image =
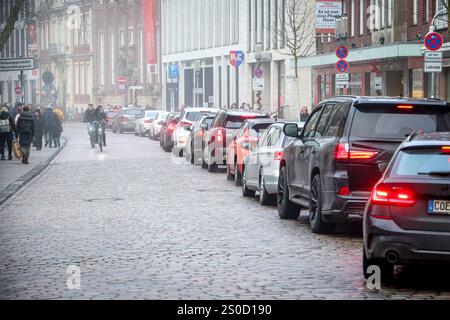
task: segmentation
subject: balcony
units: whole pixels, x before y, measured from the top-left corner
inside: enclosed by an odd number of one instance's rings
[[[66,51],[65,46],[57,44],[51,43],[50,42],[48,50],[48,54],[51,58],[52,57],[62,56],[66,54]]]

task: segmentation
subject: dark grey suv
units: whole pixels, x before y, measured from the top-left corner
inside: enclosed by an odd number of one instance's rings
[[[316,107],[299,135],[296,124],[285,124],[284,129],[285,134],[296,138],[293,142],[286,146],[280,166],[277,201],[279,216],[284,219],[299,217],[299,207],[309,208],[309,219],[313,232],[322,233],[333,232],[335,223],[355,219],[360,220],[374,184],[378,181],[398,146],[415,130],[421,130],[425,132],[450,131],[450,106],[445,102],[438,100],[419,100],[383,97],[350,97],[346,96],[330,99],[322,102]]]
[[[399,147],[380,181],[375,186],[365,210],[363,227],[364,243],[363,266],[365,277],[369,276],[367,268],[372,265],[376,265],[381,268],[382,281],[391,280],[394,264],[405,264],[431,262],[443,262],[450,263],[450,132],[413,135]]]

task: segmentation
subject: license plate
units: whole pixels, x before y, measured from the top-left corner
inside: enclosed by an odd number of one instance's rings
[[[450,201],[442,200],[429,200],[428,205],[428,213],[431,214],[443,214],[450,215]]]

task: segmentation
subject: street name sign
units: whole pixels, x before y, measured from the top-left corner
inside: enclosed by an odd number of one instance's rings
[[[0,59],[0,72],[15,71],[28,70],[32,70],[36,69],[36,65],[35,60],[34,58],[13,58],[9,59]]]

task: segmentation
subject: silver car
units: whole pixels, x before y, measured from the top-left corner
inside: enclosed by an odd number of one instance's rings
[[[256,145],[244,159],[244,163],[242,181],[242,190],[244,196],[254,195],[255,191],[259,191],[259,199],[261,204],[266,205],[275,204],[278,183],[279,169],[280,164],[283,154],[283,148],[293,139],[286,136],[283,132],[283,127],[286,122],[277,122],[268,127],[259,139]],[[299,123],[299,130],[303,123]]]
[[[197,120],[192,126],[186,128],[190,133],[187,138],[186,146],[184,151],[185,159],[193,164],[202,164],[202,159],[203,135],[206,130],[208,130],[215,118],[215,113],[210,115],[206,115]]]

